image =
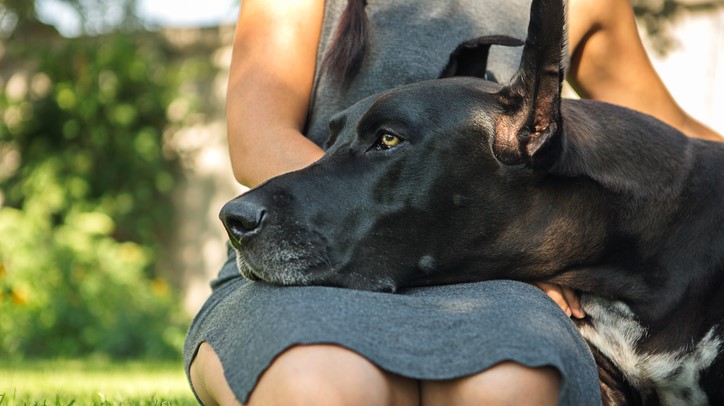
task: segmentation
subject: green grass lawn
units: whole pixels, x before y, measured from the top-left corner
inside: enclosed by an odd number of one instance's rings
[[[187,383],[181,362],[113,362],[102,360],[12,361],[0,360],[0,406],[41,405],[198,405]]]

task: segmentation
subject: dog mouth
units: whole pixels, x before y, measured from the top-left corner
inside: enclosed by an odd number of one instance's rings
[[[273,266],[257,266],[248,252],[235,249],[237,269],[244,278],[256,282],[262,282],[280,286],[306,286],[313,285],[339,287],[391,293],[395,292],[400,288],[397,282],[392,276],[380,275],[371,275],[360,272],[348,272],[333,267],[328,261],[320,260],[312,260],[308,258],[304,261],[288,261],[282,264],[277,263]]]
[[[236,265],[239,272],[244,278],[254,281],[262,281],[272,284],[285,286],[300,285],[308,285],[319,281],[329,274],[332,267],[324,249],[325,245],[321,244],[309,247],[301,247],[288,240],[280,239],[275,242],[275,247],[270,249],[267,245],[263,250],[257,249],[262,245],[255,247],[246,246],[234,248],[236,255]]]
[[[262,280],[256,273],[255,269],[238,249],[235,249],[236,253],[236,263],[237,269],[243,277],[249,280],[254,281],[260,281]]]
[[[300,266],[289,263],[280,263],[272,265],[262,266],[256,265],[248,252],[244,251],[236,250],[236,263],[239,273],[246,279],[257,282],[264,282],[277,285],[288,286],[310,284],[305,272],[301,272]]]

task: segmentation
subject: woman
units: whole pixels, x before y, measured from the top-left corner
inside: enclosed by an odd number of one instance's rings
[[[599,402],[594,364],[566,316],[584,317],[574,292],[544,283],[538,286],[565,311],[557,310],[543,294],[524,284],[505,281],[410,290],[399,296],[328,288],[277,288],[242,280],[234,268],[233,253],[215,282],[214,292],[191,326],[185,349],[191,383],[200,400],[206,404],[397,404],[538,404]],[[485,34],[507,34],[524,39],[530,1],[408,0],[369,3],[366,10],[370,25],[370,44],[355,76],[338,78],[332,74],[340,60],[333,57],[324,69],[321,58],[340,45],[333,36],[343,11],[359,16],[364,6],[362,1],[320,0],[244,0],[238,22],[228,93],[227,109],[231,158],[237,181],[251,187],[277,175],[306,166],[321,157],[328,116],[367,95],[400,84],[436,77],[457,43]],[[677,106],[653,70],[638,37],[630,5],[626,0],[569,0],[568,44],[571,57],[567,79],[582,96],[619,104],[654,115],[691,136],[717,138],[715,134],[691,118]],[[489,69],[497,80],[505,82],[517,67],[520,49],[491,50]]]

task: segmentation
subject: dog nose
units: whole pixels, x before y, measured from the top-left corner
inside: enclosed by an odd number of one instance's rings
[[[220,218],[233,245],[238,248],[245,240],[259,232],[262,226],[266,211],[262,206],[243,199],[237,199],[229,202],[224,205],[220,213]]]

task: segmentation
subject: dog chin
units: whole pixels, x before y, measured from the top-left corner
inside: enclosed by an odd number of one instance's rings
[[[310,285],[339,287],[360,290],[393,293],[397,291],[399,287],[394,278],[377,275],[371,276],[364,273],[356,272],[346,274],[338,270],[317,264],[296,263],[286,262],[272,266],[255,266],[255,263],[245,256],[244,252],[235,249],[237,269],[244,278],[254,281],[262,281],[270,284],[282,286],[301,286]],[[268,269],[276,270],[270,273]],[[347,275],[342,277],[339,275]]]
[[[249,280],[256,281],[262,280],[256,274],[253,267],[246,261],[241,253],[236,249],[236,262],[237,268],[241,275],[245,278]]]
[[[300,267],[289,264],[270,266],[258,266],[245,256],[244,252],[235,249],[236,253],[236,261],[237,269],[244,278],[254,281],[261,281],[275,285],[288,286],[309,285],[311,282],[307,272],[299,270]],[[274,269],[275,271],[268,271],[268,269]]]

